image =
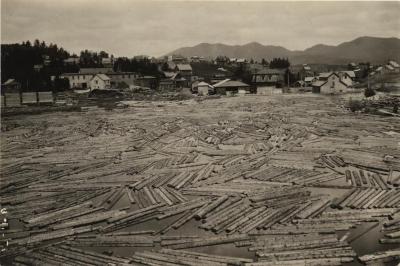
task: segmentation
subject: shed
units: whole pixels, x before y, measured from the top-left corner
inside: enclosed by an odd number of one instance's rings
[[[201,96],[208,95],[210,91],[211,91],[215,88],[209,84],[205,82],[201,82],[197,84],[197,91],[199,96]]]
[[[217,94],[225,95],[230,94],[235,94],[239,92],[239,90],[249,91],[250,87],[249,85],[240,81],[230,80],[231,79],[226,79],[224,80],[219,82],[213,85]]]

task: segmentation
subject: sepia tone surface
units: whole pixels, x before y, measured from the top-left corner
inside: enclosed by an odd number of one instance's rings
[[[2,0],[1,93],[0,265],[241,265],[245,266],[284,265],[396,265],[400,262],[400,63],[400,2],[290,2],[102,1],[46,1]]]

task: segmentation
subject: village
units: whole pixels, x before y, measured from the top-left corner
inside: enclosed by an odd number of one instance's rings
[[[1,103],[3,107],[17,107],[27,105],[65,103],[65,92],[70,96],[84,96],[88,98],[98,95],[110,98],[123,95],[127,99],[129,94],[136,93],[158,94],[185,92],[190,93],[195,96],[220,95],[245,95],[249,94],[268,95],[287,93],[312,93],[326,95],[333,95],[363,92],[367,88],[379,91],[396,93],[399,86],[400,65],[395,60],[388,60],[387,64],[381,65],[373,65],[369,63],[358,63],[350,62],[346,65],[313,65],[303,64],[291,66],[287,59],[275,58],[269,63],[264,59],[259,64],[252,59],[219,57],[207,60],[203,57],[195,56],[188,58],[177,55],[172,55],[159,58],[140,56],[131,59],[110,57],[107,53],[103,52],[103,56],[99,56],[92,60],[93,67],[86,67],[84,57],[69,57],[62,60],[63,69],[72,69],[76,72],[60,73],[56,76],[48,76],[50,80],[46,86],[30,85],[28,81],[24,82],[11,76],[3,82],[2,87]],[[153,75],[147,75],[143,72],[121,71],[124,61],[152,64],[153,68]],[[49,55],[43,54],[39,64],[34,64],[31,70],[39,76],[52,71],[54,63]]]

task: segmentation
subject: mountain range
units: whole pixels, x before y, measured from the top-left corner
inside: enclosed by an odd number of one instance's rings
[[[302,51],[292,51],[281,46],[263,45],[257,42],[253,42],[243,45],[229,45],[218,43],[214,44],[206,43],[202,43],[192,47],[182,47],[166,55],[176,54],[187,57],[196,56],[202,56],[206,58],[215,58],[218,56],[226,56],[230,58],[242,58],[253,59],[259,61],[263,58],[267,60],[277,57],[282,57],[289,58],[291,64],[301,64],[305,63],[312,64],[347,64],[351,62],[370,62],[376,64],[384,63],[390,60],[400,61],[400,38],[388,38],[370,37],[360,37],[348,42],[344,42],[336,46],[320,44],[318,44]]]

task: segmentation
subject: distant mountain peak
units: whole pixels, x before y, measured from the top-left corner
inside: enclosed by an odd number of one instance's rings
[[[183,56],[188,57],[195,55],[207,58],[215,58],[218,56],[225,56],[233,58],[243,58],[259,60],[263,59],[271,60],[272,58],[279,57],[289,58],[292,64],[313,63],[338,64],[346,64],[350,62],[360,62],[383,63],[390,59],[400,61],[400,39],[393,37],[386,37],[386,38],[366,36],[362,36],[353,40],[342,43],[336,46],[332,45],[320,44],[315,45],[302,51],[291,51],[282,46],[270,45],[264,45],[256,41],[241,45],[231,45],[220,43],[201,43],[192,47],[188,47],[180,48],[168,54],[179,54]]]

